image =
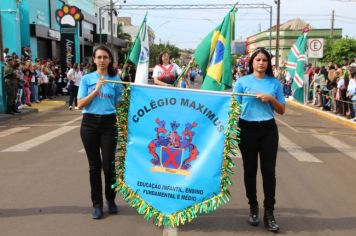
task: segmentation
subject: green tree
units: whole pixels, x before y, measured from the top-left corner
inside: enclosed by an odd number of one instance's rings
[[[355,39],[347,37],[340,39],[331,41],[329,38],[326,43],[324,49],[324,56],[321,61],[325,63],[330,62],[339,63],[341,64],[343,60],[343,57],[348,57],[352,62],[352,58],[356,57],[356,39]]]
[[[150,59],[149,65],[150,67],[154,67],[158,62],[158,57],[161,52],[165,50],[168,51],[169,55],[173,58],[178,58],[180,57],[179,48],[178,48],[175,46],[168,43],[166,44],[154,44],[150,45],[150,52],[149,61]]]
[[[132,39],[130,34],[123,32],[121,24],[118,24],[117,27],[117,37],[120,39],[124,40],[128,42],[126,48],[122,48],[117,52],[118,54],[118,63],[120,63],[124,64],[127,54],[128,56],[128,51],[130,48],[132,43]]]

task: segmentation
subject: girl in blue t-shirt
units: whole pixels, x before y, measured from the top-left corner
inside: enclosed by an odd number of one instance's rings
[[[249,223],[254,226],[259,225],[257,196],[256,185],[256,178],[258,166],[258,156],[260,156],[261,170],[263,179],[264,199],[264,223],[266,228],[270,231],[278,231],[279,227],[275,220],[273,212],[274,211],[276,182],[275,172],[278,143],[278,130],[274,118],[274,111],[282,115],[285,111],[285,103],[282,85],[273,75],[271,63],[271,55],[263,48],[257,48],[250,57],[249,70],[249,74],[238,79],[234,88],[234,92],[241,93],[255,94],[257,97],[237,96],[238,101],[242,104],[242,110],[239,121],[241,132],[240,136],[241,140],[239,147],[242,155],[244,171],[244,181],[246,192],[250,207]]]
[[[105,178],[105,195],[107,202],[109,213],[118,213],[118,208],[114,200],[117,193],[111,187],[115,182],[115,168],[114,164],[116,145],[116,104],[120,101],[122,88],[121,84],[111,83],[105,83],[105,80],[120,80],[113,66],[113,57],[111,52],[106,46],[99,46],[93,51],[91,72],[83,76],[79,87],[78,96],[78,107],[83,110],[83,118],[80,131],[81,138],[88,158],[91,190],[91,197],[93,205],[92,219],[101,219],[103,216],[103,201],[102,190],[101,169],[103,169]]]

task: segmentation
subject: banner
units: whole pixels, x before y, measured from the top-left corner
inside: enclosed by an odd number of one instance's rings
[[[61,54],[60,52],[61,57],[60,61],[61,67],[64,71],[69,70],[74,63],[75,63],[76,59],[75,54],[76,56],[75,49],[75,28],[73,28],[73,32],[72,33],[63,33],[63,29],[62,27],[61,40],[60,48]],[[68,30],[65,30],[65,32],[68,32]]]
[[[228,93],[212,93],[196,90],[172,89],[163,87],[132,85],[126,92],[125,98],[118,111],[118,120],[119,135],[118,148],[118,176],[116,188],[126,201],[147,219],[152,218],[157,225],[177,226],[193,219],[200,212],[208,213],[228,201],[229,192],[226,187],[231,183],[228,175],[232,172],[233,163],[230,157],[237,154],[233,151],[237,148],[238,138],[237,123],[239,112],[239,106],[234,98]]]

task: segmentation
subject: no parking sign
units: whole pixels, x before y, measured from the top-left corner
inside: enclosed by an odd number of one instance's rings
[[[313,39],[308,39],[308,58],[322,58],[323,56],[324,39],[322,38],[315,38]]]

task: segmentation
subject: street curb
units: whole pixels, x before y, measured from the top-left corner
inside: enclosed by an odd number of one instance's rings
[[[21,113],[13,115],[8,114],[4,114],[0,113],[0,122],[15,118],[19,118],[25,115],[27,115],[33,113],[40,113],[42,112],[51,110],[56,109],[60,107],[65,106],[66,102],[67,101],[57,100],[42,100],[41,103],[32,103],[32,107],[27,107],[21,110]]]
[[[57,100],[42,100],[41,103],[34,103],[32,104],[32,108],[38,109],[39,112],[41,112],[55,109],[60,107],[65,106],[66,102],[65,101]]]
[[[296,102],[295,101],[287,100],[287,104],[290,105],[294,106],[313,113],[324,117],[336,122],[350,127],[354,129],[356,129],[356,122],[354,122],[345,118],[334,115],[324,111],[319,110],[315,108],[310,107]]]
[[[0,122],[2,122],[10,119],[23,117],[23,116],[34,113],[38,113],[39,111],[38,109],[34,108],[26,108],[21,110],[21,113],[15,114],[16,115],[6,114],[0,114]]]

